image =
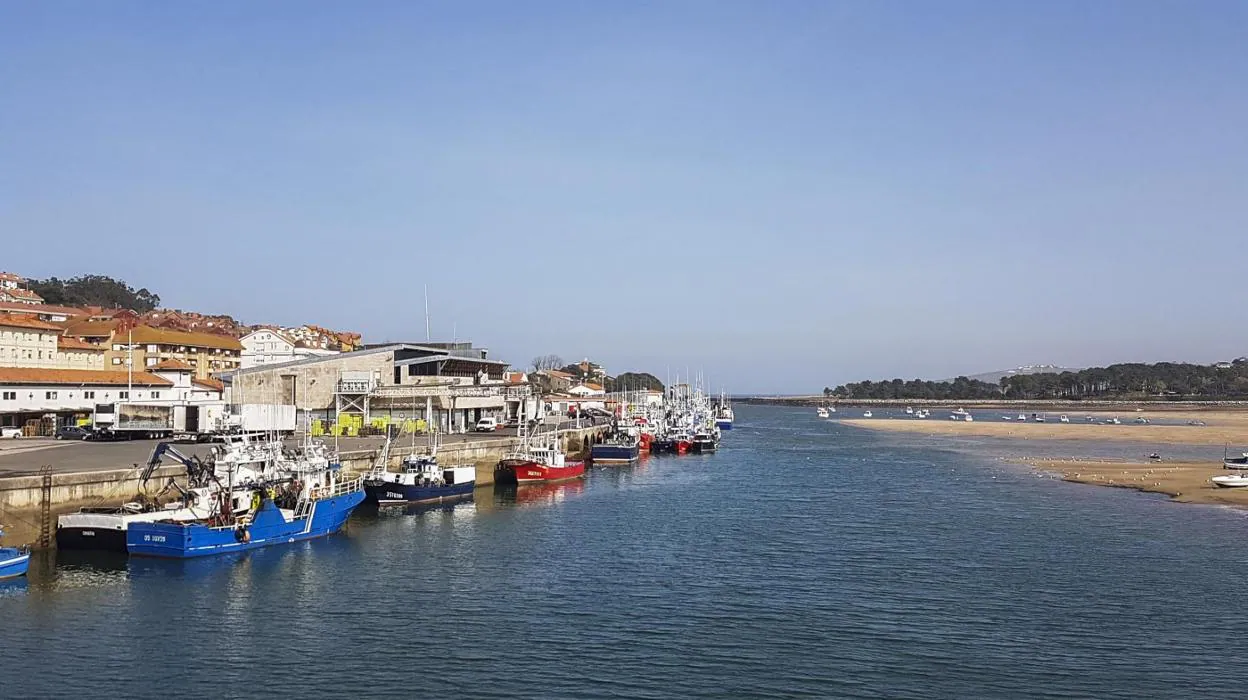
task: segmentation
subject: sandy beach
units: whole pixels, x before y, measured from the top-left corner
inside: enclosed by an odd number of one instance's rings
[[[1096,485],[1135,489],[1142,491],[1167,494],[1178,502],[1248,507],[1248,489],[1228,489],[1215,487],[1210,480],[1212,476],[1233,473],[1208,463],[1162,462],[1142,463],[1071,459],[1067,460],[1017,460],[1043,470],[1059,473],[1065,481]]]
[[[1219,446],[1229,445],[1235,453],[1248,448],[1248,412],[1213,411],[1196,413],[1165,413],[1166,419],[1183,421],[1197,419],[1207,422],[1205,426],[1140,424],[1129,423],[1137,414],[1124,415],[1122,425],[1107,425],[1100,423],[1071,422],[1066,424],[1055,422],[1053,418],[1044,423],[978,420],[973,422],[953,421],[943,417],[920,420],[904,418],[843,419],[844,424],[867,429],[944,436],[976,436],[1036,440],[1059,440],[1102,441]]]
[[[1248,450],[1248,411],[1236,410],[1180,411],[1143,414],[1152,419],[1164,418],[1170,423],[1202,420],[1206,426],[1141,424],[1130,423],[1140,414],[1117,414],[1125,422],[1120,425],[1078,422],[1064,424],[1050,421],[1044,423],[991,420],[967,422],[938,419],[880,418],[843,420],[844,424],[866,429],[946,437],[989,437],[1020,441],[1044,441],[1062,457],[1022,458],[1002,455],[1003,459],[1059,474],[1065,481],[1167,494],[1178,502],[1248,507],[1248,489],[1227,489],[1214,486],[1210,477],[1231,473],[1223,469],[1219,458],[1201,462],[1185,460],[1138,461],[1088,457],[1092,447],[1132,443],[1157,446],[1163,453],[1165,445],[1201,446],[1220,449],[1229,444],[1232,455]]]

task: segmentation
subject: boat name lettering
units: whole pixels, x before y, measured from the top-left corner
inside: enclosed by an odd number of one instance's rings
[[[166,536],[162,535],[144,535],[144,542],[166,542]]]

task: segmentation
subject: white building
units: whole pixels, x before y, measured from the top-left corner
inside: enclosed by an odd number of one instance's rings
[[[568,389],[566,393],[582,398],[594,396],[604,396],[606,393],[603,386],[592,382],[582,382]]]
[[[30,420],[49,420],[52,429],[71,418],[88,416],[97,404],[122,401],[150,403],[170,399],[173,394],[174,382],[151,373],[137,372],[130,377],[126,371],[50,369],[44,368],[4,367],[0,369],[0,425],[24,426]]]
[[[0,314],[0,367],[23,367],[30,368],[98,370],[104,368],[105,348],[71,338],[61,337],[61,327],[31,316]]]
[[[248,369],[264,365],[277,364],[338,354],[338,351],[316,347],[308,347],[306,343],[294,339],[282,331],[271,328],[260,328],[239,339],[243,347],[241,369]]]

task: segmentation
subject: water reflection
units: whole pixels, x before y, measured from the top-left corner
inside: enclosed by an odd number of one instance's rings
[[[501,485],[495,485],[495,503],[502,504],[524,506],[541,506],[558,504],[583,492],[586,487],[585,479],[575,479],[564,482],[505,486]]]

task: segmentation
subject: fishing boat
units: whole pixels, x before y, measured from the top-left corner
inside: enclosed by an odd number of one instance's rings
[[[322,446],[310,443],[304,451],[296,455],[286,455],[280,466],[284,478],[269,480],[254,490],[248,511],[238,516],[226,506],[219,506],[215,515],[203,520],[187,522],[165,521],[131,523],[126,532],[127,550],[133,555],[173,558],[192,558],[230,553],[327,536],[340,530],[354,510],[364,499],[363,477],[342,478],[340,465]]]
[[[735,414],[731,405],[725,394],[721,392],[720,400],[715,415],[715,424],[721,430],[732,430],[735,418]]]
[[[874,417],[872,412],[868,410],[863,413],[863,417],[866,418],[870,418]]]
[[[913,415],[915,410],[911,407],[907,406],[904,411],[906,415]]]
[[[367,501],[381,506],[438,502],[473,496],[475,485],[475,465],[466,465],[443,467],[437,462],[435,446],[429,454],[410,453],[402,462],[400,472],[390,472],[387,468],[390,442],[386,441],[372,470],[365,478],[363,484]]]
[[[524,484],[550,482],[583,477],[585,473],[585,463],[580,460],[568,460],[559,443],[558,433],[555,431],[550,434],[548,444],[533,446],[532,441],[536,436],[527,436],[524,444],[517,450],[505,456],[497,465],[495,471],[495,482],[501,484]]]
[[[1042,423],[1046,422],[1046,416],[1043,414],[1033,414],[1033,419],[1035,422]]]
[[[671,451],[678,455],[684,455],[689,453],[693,447],[693,438],[688,432],[676,432],[670,437],[671,445]]]
[[[1062,423],[1070,423],[1070,420],[1068,416],[1064,414],[1062,414],[1059,418],[1059,422]]]
[[[969,412],[962,408],[959,408],[951,412],[950,419],[956,421],[962,421],[973,422],[973,417]]]
[[[1018,413],[1016,420],[1025,422],[1027,419],[1026,415],[1024,413],[1020,413],[1019,415]]]
[[[817,416],[820,418],[829,418],[830,416],[827,408],[823,406],[817,407]]]
[[[219,510],[223,486],[218,478],[218,469],[230,471],[234,476],[229,506],[235,514],[246,512],[256,484],[272,474],[273,467],[281,452],[281,443],[253,439],[247,435],[231,436],[225,445],[214,448],[207,462],[182,454],[171,443],[163,442],[157,445],[140,475],[140,495],[118,507],[85,507],[76,512],[58,516],[55,538],[58,549],[127,551],[126,529],[133,523],[160,521],[188,522],[209,518]],[[187,468],[187,486],[183,487],[172,479],[157,493],[148,496],[143,490],[166,456]]]
[[[710,430],[703,429],[696,432],[692,435],[691,446],[691,451],[695,453],[699,453],[703,454],[715,452],[717,448],[718,442],[716,435]]]
[[[1003,415],[1001,419],[1004,421],[1013,421],[1013,416],[1007,415]]]
[[[1225,475],[1215,476],[1210,479],[1215,485],[1222,488],[1237,488],[1248,487],[1248,474],[1233,474],[1231,475]]]
[[[1106,420],[1104,424],[1111,425],[1120,425],[1121,423],[1120,419],[1116,417],[1113,417]]]
[[[0,580],[21,577],[27,573],[30,557],[30,552],[28,548],[0,547]],[[0,538],[4,531],[0,528]]]
[[[626,432],[617,432],[603,441],[592,446],[590,458],[593,464],[626,464],[636,461],[640,456],[640,446],[641,442],[639,436],[630,434]]]

